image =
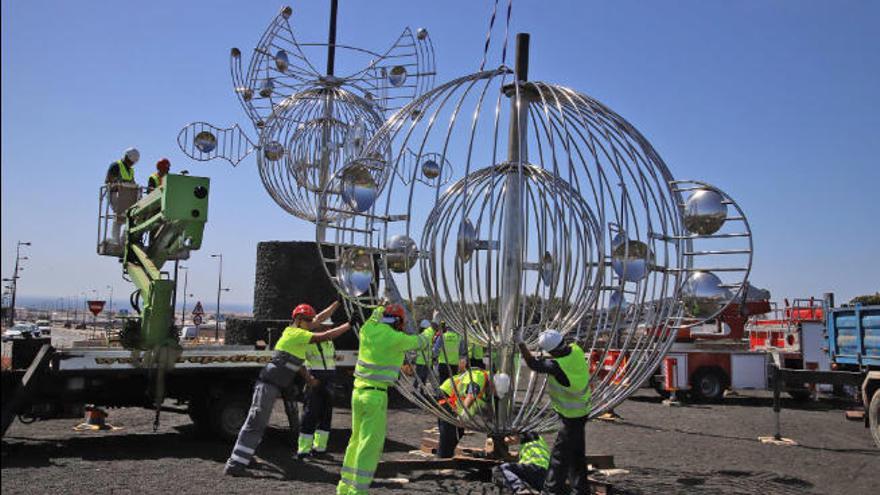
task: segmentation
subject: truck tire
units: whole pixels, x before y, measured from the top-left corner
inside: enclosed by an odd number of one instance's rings
[[[876,446],[880,449],[880,389],[874,390],[874,392],[868,408],[869,422],[869,427]]]
[[[211,430],[220,439],[224,441],[234,441],[237,437],[240,430],[249,412],[251,404],[251,397],[243,394],[231,391],[222,395],[212,402],[209,409]]]
[[[795,401],[799,403],[807,402],[812,396],[812,392],[808,389],[791,389],[787,390],[787,394]]]
[[[663,382],[656,379],[654,375],[649,378],[649,383],[658,395],[664,399],[668,399],[671,395],[670,391],[666,390],[664,387],[665,384]]]
[[[690,393],[697,401],[712,402],[722,401],[727,381],[726,376],[722,371],[714,368],[701,368],[694,373],[691,380],[691,386]]]

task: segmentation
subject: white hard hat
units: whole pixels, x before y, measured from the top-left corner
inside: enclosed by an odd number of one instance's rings
[[[539,335],[538,342],[539,345],[543,350],[548,352],[554,350],[563,343],[563,338],[561,333],[554,329],[549,329],[544,331]]]
[[[420,323],[420,328],[425,329],[430,327],[431,326],[431,322],[429,320],[425,319],[422,319]]]
[[[132,164],[136,163],[139,159],[140,155],[137,149],[132,147],[125,150],[124,157],[128,159]]]

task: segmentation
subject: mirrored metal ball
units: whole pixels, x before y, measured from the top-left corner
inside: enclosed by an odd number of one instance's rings
[[[274,81],[270,78],[268,78],[263,81],[259,91],[260,96],[265,97],[270,97],[274,90]]]
[[[287,52],[281,48],[275,55],[274,59],[277,70],[281,72],[285,72],[289,66],[289,58]]]
[[[276,161],[282,158],[285,151],[283,145],[276,141],[272,141],[264,145],[263,151],[265,158],[271,161]]]
[[[391,85],[395,87],[399,87],[403,85],[407,78],[407,69],[403,66],[395,66],[388,72],[388,80]]]
[[[337,277],[341,285],[348,294],[354,297],[358,297],[368,291],[373,282],[374,270],[373,261],[372,257],[368,251],[360,248],[349,248],[343,252],[339,260]]]
[[[708,318],[718,313],[728,304],[733,296],[729,289],[722,287],[723,283],[716,275],[710,272],[697,271],[690,274],[686,280],[682,290],[682,299],[685,311],[691,316],[698,318]]]
[[[435,161],[430,159],[423,162],[422,167],[422,172],[424,176],[428,179],[435,179],[440,175],[441,171],[440,165]]]
[[[457,238],[456,255],[462,262],[466,263],[470,260],[477,245],[477,232],[470,220],[466,219],[460,224]]]
[[[612,268],[617,275],[626,281],[631,282],[637,282],[648,276],[650,265],[654,263],[653,254],[644,242],[636,240],[629,240],[620,234],[612,240]]]
[[[200,152],[205,153],[209,153],[215,149],[217,144],[217,140],[216,136],[212,133],[208,131],[201,131],[195,136],[194,141],[194,145]]]
[[[427,38],[428,34],[427,30],[424,28],[419,28],[417,31],[416,35],[419,40],[423,40]]]
[[[727,206],[724,202],[724,198],[716,191],[708,189],[702,189],[694,192],[688,199],[685,204],[684,211],[684,222],[685,226],[689,232],[700,235],[710,235],[716,233],[723,225],[727,218]]]
[[[344,201],[354,210],[361,213],[366,212],[373,204],[378,194],[378,187],[367,168],[360,164],[355,163],[346,167],[341,175],[342,189],[341,193]]]
[[[399,273],[405,273],[413,267],[418,259],[418,250],[415,241],[409,237],[404,235],[395,235],[386,242],[386,252],[385,259],[388,267],[392,272]]]
[[[545,252],[543,256],[541,261],[540,270],[541,278],[545,285],[549,286],[553,283],[555,276],[555,264],[552,256],[550,252]]]

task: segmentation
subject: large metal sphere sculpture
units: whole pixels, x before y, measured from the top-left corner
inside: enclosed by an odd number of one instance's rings
[[[178,144],[185,153],[196,160],[225,159],[235,166],[249,154],[255,152],[262,182],[268,193],[279,206],[292,215],[316,223],[331,221],[343,214],[343,186],[337,172],[359,155],[367,141],[384,122],[384,116],[433,86],[435,52],[427,30],[419,29],[415,34],[407,27],[387,52],[379,53],[336,42],[336,0],[332,0],[329,40],[325,43],[298,43],[288,22],[293,10],[285,6],[266,29],[254,51],[246,72],[242,70],[241,51],[234,47],[231,52],[231,70],[235,93],[258,134],[257,140],[250,139],[238,126],[222,129],[203,122],[189,124],[178,134]],[[362,181],[376,190],[383,188],[391,172],[379,166],[362,170],[370,177]],[[337,51],[345,53],[359,67],[347,75],[339,75],[336,66]],[[310,60],[309,53],[323,50],[327,55],[327,70],[321,73]],[[330,192],[322,200],[318,196],[325,190]],[[330,184],[334,176],[340,180]]]
[[[534,348],[538,332],[552,327],[583,346],[591,360],[592,418],[610,409],[634,392],[657,368],[679,328],[715,317],[742,292],[750,266],[752,240],[743,214],[721,218],[718,205],[735,205],[729,197],[708,184],[677,182],[652,146],[631,124],[597,100],[564,86],[527,80],[525,70],[502,67],[457,78],[426,93],[393,115],[349,167],[378,166],[376,157],[391,148],[390,164],[397,174],[372,200],[367,211],[351,211],[327,227],[327,243],[334,250],[324,261],[351,314],[365,314],[380,299],[401,300],[413,314],[420,296],[429,298],[437,316],[469,343],[487,346],[488,368],[497,387],[488,408],[455,416],[435,403],[439,378],[433,369],[425,380],[402,373],[397,387],[408,399],[446,421],[495,436],[516,432],[552,430],[558,421],[545,396],[546,379],[522,366],[515,342],[520,337]],[[408,153],[415,153],[418,162],[446,163],[433,183],[418,180],[435,171],[432,166],[411,166]],[[518,49],[527,53],[525,36]],[[744,246],[725,246],[741,240]]]

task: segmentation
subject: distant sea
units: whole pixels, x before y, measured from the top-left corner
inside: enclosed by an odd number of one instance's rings
[[[60,304],[59,297],[18,295],[16,303],[16,307],[28,307],[40,309],[46,308],[55,310],[56,304]],[[225,302],[221,301],[221,313],[228,313],[252,314],[252,303]],[[114,309],[131,309],[128,299],[121,299],[114,296],[113,303]],[[202,303],[204,308],[207,313],[213,313],[216,309],[216,300],[207,301],[203,300]],[[187,304],[187,312],[189,313],[196,303],[191,300]],[[176,309],[180,312],[180,300]]]

